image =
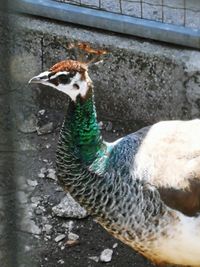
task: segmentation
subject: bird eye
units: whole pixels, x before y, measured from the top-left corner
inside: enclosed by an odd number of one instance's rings
[[[69,75],[65,75],[63,74],[59,76],[58,75],[59,82],[63,84],[65,84],[70,83],[70,79]]]
[[[78,90],[80,88],[78,84],[76,82],[73,86],[74,89]]]

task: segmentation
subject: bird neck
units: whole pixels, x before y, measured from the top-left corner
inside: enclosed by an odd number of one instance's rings
[[[70,101],[67,113],[61,135],[67,135],[68,137],[67,147],[65,146],[68,151],[65,153],[69,153],[76,158],[78,158],[82,164],[89,166],[96,158],[101,147],[103,143],[101,134],[99,126],[97,122],[95,105],[94,102],[93,89],[91,85],[85,98],[78,96],[76,102]]]

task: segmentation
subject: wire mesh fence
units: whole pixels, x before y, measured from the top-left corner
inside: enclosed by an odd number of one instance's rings
[[[93,9],[102,10],[123,15],[127,15],[133,17],[142,19],[146,19],[160,22],[170,24],[183,26],[195,29],[200,29],[200,0],[55,0],[53,1],[64,2],[70,4],[86,7]]]

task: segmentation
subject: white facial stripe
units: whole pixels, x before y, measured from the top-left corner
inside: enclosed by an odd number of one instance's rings
[[[65,71],[61,72],[62,71],[58,72],[50,77],[50,79],[54,79],[61,75],[62,74],[67,75],[70,73]]]
[[[52,72],[48,71],[44,71],[46,72],[43,72],[36,77],[39,77],[37,78],[48,77],[48,75]]]

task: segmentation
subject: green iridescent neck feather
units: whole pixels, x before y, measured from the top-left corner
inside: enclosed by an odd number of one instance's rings
[[[76,158],[80,159],[82,163],[89,166],[98,156],[98,154],[101,150],[103,146],[102,136],[97,122],[93,96],[92,92],[86,97],[88,98],[84,99],[78,96],[75,104],[72,100],[70,103],[65,121],[63,131],[64,135],[66,130],[70,135],[70,141],[68,144],[68,149],[73,153]]]

